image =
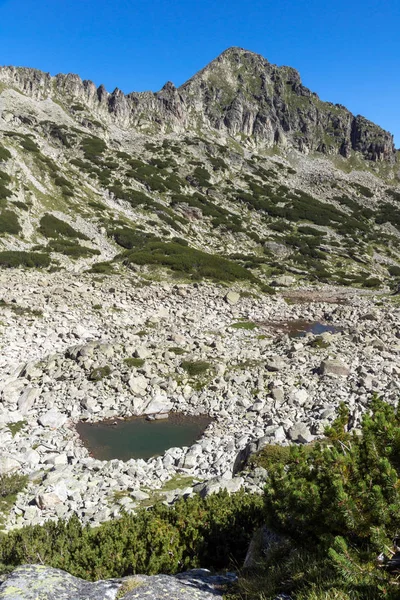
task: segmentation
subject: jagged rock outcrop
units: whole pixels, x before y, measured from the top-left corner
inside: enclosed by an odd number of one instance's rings
[[[109,94],[102,85],[98,89],[91,81],[83,81],[74,74],[52,76],[34,69],[9,67],[0,67],[0,81],[38,100],[50,98],[64,103],[70,111],[86,107],[94,114],[123,128],[132,128],[149,133],[172,131],[180,133],[198,128],[213,129],[230,136],[245,136],[258,145],[269,147],[276,145],[293,147],[305,153],[316,151],[327,154],[341,154],[347,158],[352,150],[359,152],[368,160],[395,162],[395,153],[392,135],[361,116],[354,116],[343,106],[321,101],[317,95],[302,85],[298,71],[289,67],[277,67],[259,55],[239,48],[229,48],[178,89],[170,81],[157,93],[150,92],[125,94],[117,88]]]

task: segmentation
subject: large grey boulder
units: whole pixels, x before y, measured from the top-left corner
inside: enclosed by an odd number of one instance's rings
[[[320,373],[323,375],[330,375],[337,376],[346,377],[350,374],[350,370],[349,366],[340,359],[330,359],[322,362],[320,368]]]
[[[117,594],[121,584],[115,581],[101,581],[93,583],[76,578],[64,571],[40,565],[24,565],[17,568],[0,587],[0,600],[51,600],[115,600]]]
[[[22,415],[26,415],[32,407],[35,401],[40,395],[40,390],[37,388],[27,387],[23,392],[18,400],[18,408]]]
[[[21,468],[21,463],[15,458],[11,456],[3,455],[4,456],[0,456],[0,476],[3,475],[8,474],[12,472],[17,471]]]
[[[185,600],[214,600],[222,597],[224,587],[235,580],[235,576],[231,575],[224,576],[218,575],[212,575],[207,569],[196,569],[173,576],[163,575],[147,576],[141,575],[130,577],[93,582],[89,582],[72,576],[64,571],[40,565],[23,565],[15,570],[0,587],[0,600],[116,600],[117,596],[124,600],[164,600],[168,599]]]
[[[235,305],[239,302],[240,298],[240,294],[238,292],[231,290],[225,295],[225,301],[230,305]]]
[[[244,482],[243,477],[236,477],[232,479],[225,479],[222,477],[216,477],[204,483],[201,483],[194,486],[193,491],[199,494],[202,498],[204,498],[211,494],[216,493],[222,490],[226,490],[229,494],[237,492],[242,486]]]
[[[52,429],[57,429],[63,426],[67,420],[67,416],[62,414],[55,409],[51,409],[40,416],[38,420],[41,425],[45,427],[49,427]]]

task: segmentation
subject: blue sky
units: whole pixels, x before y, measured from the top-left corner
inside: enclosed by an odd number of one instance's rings
[[[160,89],[167,80],[171,80],[178,86],[229,46],[240,46],[261,54],[275,64],[293,66],[299,70],[304,84],[320,95],[321,99],[343,104],[353,112],[365,116],[394,133],[396,146],[400,146],[400,0],[188,0],[96,0],[0,0],[0,64],[34,67],[55,74],[59,72],[73,72],[98,84],[102,83],[111,91],[117,86],[125,92]]]

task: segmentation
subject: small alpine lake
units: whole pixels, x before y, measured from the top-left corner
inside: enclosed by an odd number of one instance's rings
[[[190,446],[202,435],[212,419],[205,415],[193,416],[176,413],[170,413],[167,419],[149,420],[144,417],[134,417],[127,419],[110,419],[94,423],[82,421],[76,424],[76,429],[84,445],[92,457],[101,460],[108,460],[117,459],[126,461],[132,458],[146,460],[152,457],[161,455],[168,449],[174,447]]]
[[[286,334],[290,337],[299,338],[304,337],[309,333],[316,335],[320,335],[327,332],[333,334],[341,332],[344,329],[340,327],[320,322],[311,322],[301,319],[296,320],[286,321],[279,322],[267,321],[262,323],[262,327],[274,333]]]

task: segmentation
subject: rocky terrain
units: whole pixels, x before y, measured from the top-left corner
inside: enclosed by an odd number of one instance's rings
[[[12,271],[2,275],[1,338],[2,349],[0,388],[2,397],[0,472],[20,471],[29,474],[29,485],[19,497],[5,524],[6,529],[77,514],[85,522],[96,524],[143,505],[149,505],[160,497],[170,503],[178,496],[199,492],[203,495],[224,487],[233,492],[243,486],[250,491],[261,491],[266,475],[262,470],[240,472],[247,454],[267,443],[307,443],[319,437],[336,415],[338,404],[343,401],[351,407],[353,427],[357,427],[374,391],[392,403],[397,401],[399,386],[400,320],[397,299],[353,290],[331,290],[332,298],[311,288],[319,301],[302,303],[276,296],[257,295],[207,284],[194,285],[163,283],[140,288],[131,278],[117,277]],[[202,438],[190,448],[174,448],[151,460],[101,461],[89,456],[73,426],[78,421],[172,412],[210,415],[213,419]],[[298,321],[333,325],[338,332],[293,338],[284,330]],[[199,374],[191,375],[182,367],[183,361],[204,366]]]
[[[374,393],[396,405],[399,393],[400,307],[396,291],[400,276],[400,165],[391,134],[341,106],[323,102],[303,85],[295,69],[273,66],[262,56],[232,47],[178,89],[168,82],[159,93],[111,93],[73,74],[52,76],[32,69],[0,67],[0,475],[25,474],[29,483],[0,517],[0,529],[7,531],[76,515],[91,527],[161,500],[167,504],[197,493],[204,497],[218,490],[262,492],[268,474],[263,467],[248,468],[248,457],[268,444],[306,444],[320,438],[344,401],[350,408],[352,429],[357,429]],[[91,456],[76,431],[77,422],[136,417],[165,418],[170,412],[209,416],[212,420],[201,438],[190,447],[174,447],[146,461],[140,459],[101,461]],[[197,587],[205,598],[221,594],[206,574],[190,574],[148,582],[152,590],[167,586],[174,598],[182,582],[182,600]],[[38,572],[34,569],[17,571],[0,590],[0,598]],[[122,581],[95,584],[85,594],[115,598]],[[145,580],[125,597],[139,599],[146,589]],[[81,595],[80,581],[66,582]]]

